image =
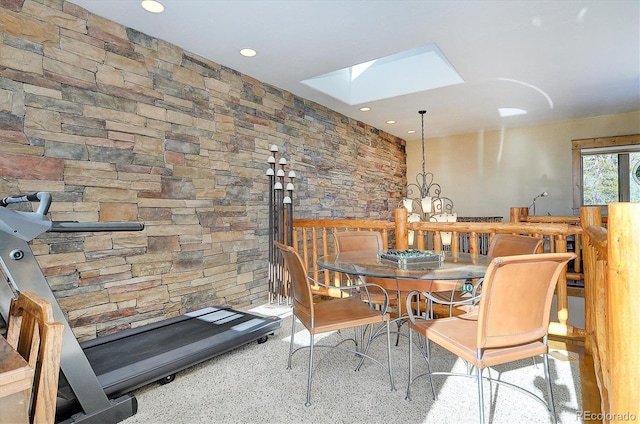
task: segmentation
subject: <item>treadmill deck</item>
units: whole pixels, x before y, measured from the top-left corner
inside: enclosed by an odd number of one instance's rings
[[[281,319],[277,317],[263,317],[223,307],[208,307],[188,314],[80,343],[84,352],[106,394],[111,398],[118,397],[138,388],[174,375],[177,372],[231,350],[254,341],[260,341],[280,329]],[[75,399],[64,397],[70,392],[61,373],[58,406],[58,412],[68,416]]]

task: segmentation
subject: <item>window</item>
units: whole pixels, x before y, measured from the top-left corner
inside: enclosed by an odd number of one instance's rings
[[[578,210],[582,206],[604,206],[613,202],[640,202],[640,135],[627,136],[579,140],[572,140],[573,160],[574,195],[574,209]]]

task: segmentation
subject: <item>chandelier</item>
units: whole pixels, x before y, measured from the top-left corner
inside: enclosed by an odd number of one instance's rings
[[[406,208],[412,220],[417,220],[415,215],[421,220],[426,221],[430,220],[434,215],[445,214],[452,214],[454,205],[452,200],[441,195],[442,191],[440,184],[434,182],[434,174],[426,171],[425,161],[426,157],[425,150],[424,121],[424,117],[426,110],[417,111],[421,116],[422,163],[422,172],[416,175],[416,182],[407,185],[407,198],[402,200],[402,207]]]
[[[442,191],[440,184],[434,182],[434,174],[426,171],[425,160],[426,156],[425,151],[424,122],[424,116],[427,110],[419,110],[418,112],[421,116],[422,164],[422,172],[416,175],[416,182],[407,185],[407,197],[402,200],[400,206],[408,210],[408,222],[428,221],[445,222],[453,222],[457,221],[457,214],[453,212],[453,201],[449,198],[441,195]],[[451,232],[442,232],[441,236],[443,244],[447,245],[451,244]],[[409,231],[409,244],[413,244],[413,231]]]

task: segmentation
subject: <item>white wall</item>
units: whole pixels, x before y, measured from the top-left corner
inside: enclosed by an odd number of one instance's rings
[[[434,180],[442,186],[442,195],[452,198],[459,216],[502,216],[507,222],[511,206],[529,206],[535,196],[545,191],[549,193],[548,197],[538,199],[536,206],[536,215],[572,215],[572,181],[571,140],[576,139],[634,134],[640,133],[640,111],[629,113],[556,123],[533,127],[526,127],[426,139],[426,170],[435,174]],[[422,167],[421,158],[422,148],[420,140],[407,142],[407,181],[413,183]],[[424,133],[428,135],[428,125]]]

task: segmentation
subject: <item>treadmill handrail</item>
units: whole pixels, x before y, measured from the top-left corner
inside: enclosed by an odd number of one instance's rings
[[[10,204],[16,203],[33,202],[40,202],[36,213],[40,215],[46,215],[50,207],[52,198],[50,192],[38,192],[25,195],[19,195],[9,196],[4,198],[0,200],[0,206],[5,207]]]
[[[144,223],[138,222],[105,222],[83,223],[72,221],[52,221],[52,226],[49,232],[67,233],[68,232],[95,232],[128,231],[142,231],[144,228]]]
[[[137,222],[104,222],[82,223],[74,221],[51,221],[47,215],[53,198],[49,192],[37,192],[32,194],[10,196],[0,199],[0,207],[5,207],[11,204],[30,202],[40,202],[36,212],[26,212],[7,209],[0,209],[0,231],[17,236],[26,241],[30,241],[46,232],[56,232],[60,233],[75,232],[105,232],[128,231],[142,231],[145,223]]]

